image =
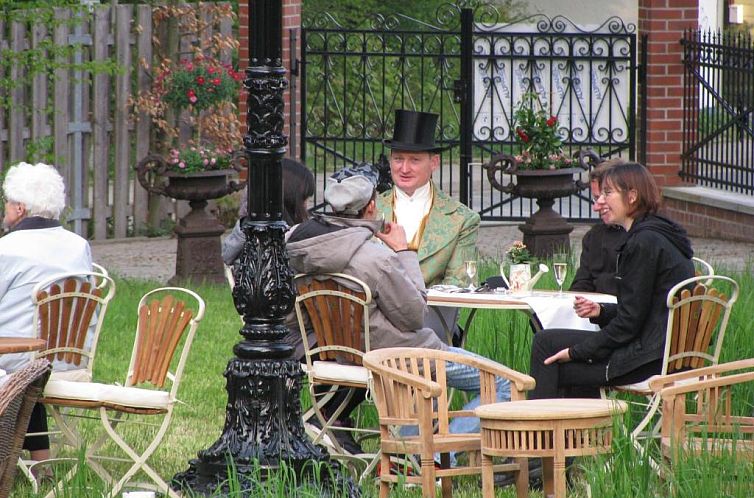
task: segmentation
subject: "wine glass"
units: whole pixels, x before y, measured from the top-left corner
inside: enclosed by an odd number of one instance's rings
[[[474,260],[465,261],[465,269],[466,273],[469,278],[469,291],[474,291],[474,278],[477,272],[477,262]]]
[[[563,297],[563,286],[567,273],[568,259],[567,254],[562,253],[558,253],[553,255],[553,267],[555,279],[559,287],[558,297]]]

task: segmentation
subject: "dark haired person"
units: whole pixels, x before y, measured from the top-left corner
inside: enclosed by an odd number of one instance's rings
[[[283,220],[291,227],[296,225],[308,219],[308,202],[315,192],[315,181],[312,172],[302,163],[285,157],[282,161],[283,207]],[[226,265],[233,265],[240,255],[245,240],[245,236],[240,227],[240,218],[230,233],[222,242],[222,258]],[[247,216],[248,186],[241,191],[241,200],[239,208],[239,218]]]
[[[622,225],[608,223],[603,220],[594,224],[582,239],[582,250],[579,265],[570,287],[570,291],[594,292],[617,295],[617,284],[615,278],[615,273],[618,247],[622,245],[626,237],[626,232]],[[605,171],[615,165],[626,162],[619,158],[605,161],[594,168],[590,174],[590,188],[592,196],[592,210],[598,213],[600,212],[600,184]]]
[[[604,172],[598,204],[601,216],[606,223],[621,225],[627,232],[626,241],[619,247],[615,279],[617,283],[617,304],[599,304],[582,297],[575,297],[574,308],[579,316],[590,319],[602,327],[596,332],[550,328],[534,335],[529,373],[536,379],[536,388],[529,393],[529,399],[567,397],[573,387],[584,393],[584,388],[592,388],[596,397],[600,386],[628,384],[641,381],[660,372],[664,347],[667,313],[666,294],[675,284],[694,275],[693,252],[684,229],[670,220],[657,215],[661,198],[653,177],[645,167],[637,163],[626,163],[612,166]]]

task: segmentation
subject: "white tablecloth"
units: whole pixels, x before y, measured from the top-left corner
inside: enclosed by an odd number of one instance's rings
[[[564,293],[563,297],[558,297],[551,294],[543,295],[535,292],[530,295],[517,297],[529,305],[544,329],[555,328],[565,328],[597,331],[600,328],[586,319],[578,317],[574,311],[573,306],[575,296],[580,295],[577,293]],[[603,303],[617,303],[615,296],[603,294],[590,294],[584,296],[593,301]]]

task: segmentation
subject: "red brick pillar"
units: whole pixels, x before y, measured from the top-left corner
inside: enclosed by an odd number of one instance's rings
[[[683,118],[683,72],[681,39],[685,30],[698,27],[698,0],[639,0],[639,16],[638,27],[639,35],[648,34],[648,43],[642,49],[647,51],[646,96],[647,121],[646,144],[639,144],[646,152],[646,166],[651,170],[660,186],[678,185],[682,182],[678,175],[681,165]]]
[[[293,67],[293,63],[298,56],[296,52],[291,54],[290,30],[294,29],[298,31],[296,35],[297,45],[293,50],[297,51],[300,38],[302,0],[282,0],[283,6],[283,66],[287,71],[288,78],[290,83],[290,72]],[[248,66],[249,54],[249,35],[248,31],[249,23],[248,3],[244,0],[239,0],[239,69],[243,70]],[[285,113],[285,133],[290,137],[290,90],[284,96],[286,108]],[[246,93],[242,92],[239,102],[240,120],[245,131],[246,107]],[[300,121],[300,103],[297,98],[295,113],[296,121]],[[290,155],[294,152],[289,148],[288,154]]]

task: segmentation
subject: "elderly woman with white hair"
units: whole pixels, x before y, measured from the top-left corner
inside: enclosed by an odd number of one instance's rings
[[[0,239],[0,260],[2,264],[0,275],[0,336],[32,337],[34,329],[33,324],[34,306],[31,299],[31,291],[37,283],[59,273],[91,271],[92,258],[88,241],[62,227],[59,219],[65,206],[65,188],[63,179],[54,167],[40,163],[35,165],[21,163],[8,169],[2,188],[4,203],[4,213],[3,224],[8,233]],[[49,458],[49,439],[45,436],[26,437],[24,448],[30,451],[32,460],[43,460]],[[0,356],[0,368],[9,372],[15,371],[30,359],[29,354],[10,354]],[[34,409],[28,432],[44,432],[48,429],[43,405],[37,404]]]

